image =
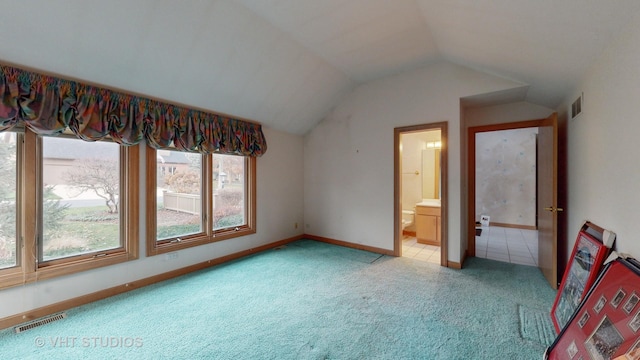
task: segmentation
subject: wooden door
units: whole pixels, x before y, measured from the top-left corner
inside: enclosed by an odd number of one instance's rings
[[[538,134],[537,155],[538,162],[537,171],[537,194],[538,238],[538,265],[551,287],[557,290],[559,281],[558,266],[558,212],[564,210],[558,207],[558,135],[557,114],[555,113],[544,121],[544,125],[540,126]]]

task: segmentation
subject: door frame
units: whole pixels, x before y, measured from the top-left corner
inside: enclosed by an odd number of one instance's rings
[[[416,125],[394,128],[394,247],[393,252],[394,256],[402,256],[402,208],[401,203],[402,185],[400,172],[401,168],[401,154],[400,147],[401,143],[400,139],[402,134],[409,133],[433,130],[441,130],[441,160],[440,165],[441,187],[440,191],[441,195],[441,234],[440,251],[441,255],[440,266],[448,266],[448,122],[444,122],[440,122]]]
[[[468,166],[467,170],[468,178],[467,221],[468,221],[467,228],[467,255],[471,257],[475,257],[475,227],[476,193],[476,133],[529,128],[535,128],[552,125],[548,118],[539,119],[497,124],[469,127],[467,133],[467,152]],[[536,206],[536,220],[538,215]]]

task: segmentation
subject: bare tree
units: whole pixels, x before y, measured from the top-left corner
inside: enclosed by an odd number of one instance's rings
[[[66,179],[70,185],[74,186],[83,192],[90,190],[105,201],[109,213],[118,213],[119,177],[119,170],[117,161],[104,159],[83,159],[77,161],[79,165],[75,167],[66,174]]]

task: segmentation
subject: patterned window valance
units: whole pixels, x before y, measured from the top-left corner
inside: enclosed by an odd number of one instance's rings
[[[68,80],[36,73],[0,64],[0,131],[5,131],[22,124],[40,135],[57,135],[69,129],[79,138],[89,141],[100,140],[108,135],[121,145],[134,145],[145,139],[148,145],[155,148],[172,148],[190,152],[235,154],[249,156],[261,156],[266,152],[267,146],[261,125],[199,110],[195,110]]]

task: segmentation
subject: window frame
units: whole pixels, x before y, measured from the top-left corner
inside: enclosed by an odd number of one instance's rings
[[[139,247],[139,170],[140,146],[119,146],[120,160],[120,234],[122,241],[122,246],[118,248],[41,262],[38,261],[39,242],[41,238],[41,222],[40,209],[42,166],[43,161],[41,136],[25,128],[23,135],[21,160],[18,169],[21,176],[18,186],[21,187],[19,216],[21,220],[18,225],[22,236],[18,239],[21,245],[20,252],[19,267],[9,268],[15,271],[7,272],[0,271],[0,289],[12,286],[79,272],[138,259]]]
[[[146,151],[146,234],[147,256],[153,256],[188,248],[248,235],[256,233],[256,157],[243,156],[245,163],[244,190],[244,197],[245,225],[230,227],[214,230],[213,227],[214,211],[213,207],[212,154],[203,155],[201,175],[202,186],[201,197],[201,221],[202,231],[198,233],[164,239],[157,241],[157,200],[156,196],[157,182],[157,150],[147,146]]]

